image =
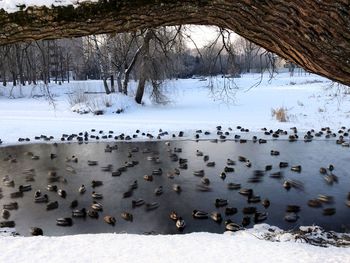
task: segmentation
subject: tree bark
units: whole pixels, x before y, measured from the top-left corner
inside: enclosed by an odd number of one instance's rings
[[[308,70],[350,86],[350,27],[349,0],[333,0],[313,1],[295,0],[291,1],[279,0],[199,0],[195,1],[191,0],[151,0],[147,1],[141,0],[101,0],[97,2],[84,2],[76,7],[70,6],[48,7],[31,7],[11,14],[0,9],[0,45],[32,40],[84,36],[93,34],[131,31],[153,27],[185,24],[214,25],[230,29],[253,42],[299,65]]]

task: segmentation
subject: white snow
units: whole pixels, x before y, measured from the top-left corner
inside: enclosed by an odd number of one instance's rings
[[[298,75],[291,77],[287,74],[280,74],[270,81],[265,77],[260,85],[250,89],[259,79],[260,75],[249,74],[235,80],[238,87],[235,91],[234,104],[227,104],[213,96],[208,86],[208,81],[193,79],[171,81],[167,82],[167,95],[172,101],[166,105],[156,105],[145,95],[145,105],[137,105],[131,97],[118,94],[107,96],[100,94],[85,94],[87,101],[69,105],[75,95],[67,94],[84,94],[84,91],[95,92],[104,90],[101,81],[73,82],[60,85],[50,84],[50,89],[54,99],[55,108],[42,96],[46,88],[42,85],[35,86],[15,87],[10,98],[11,86],[0,88],[0,137],[6,145],[17,143],[18,137],[31,138],[40,134],[53,135],[58,141],[62,133],[76,133],[94,128],[98,130],[113,130],[117,133],[132,134],[136,129],[157,134],[159,127],[172,133],[184,129],[186,137],[193,138],[193,131],[197,129],[214,130],[217,125],[222,125],[226,128],[240,125],[253,131],[258,131],[263,127],[288,129],[293,126],[297,126],[299,130],[329,126],[336,129],[349,122],[349,101],[333,89],[327,89],[331,81],[314,75]],[[333,247],[322,248],[295,241],[293,236],[287,233],[279,235],[272,240],[276,242],[261,240],[261,235],[270,226],[258,225],[252,229],[235,233],[216,234],[202,233],[195,233],[183,235],[167,235],[149,236],[122,234],[81,235],[58,237],[34,237],[30,238],[6,236],[0,237],[0,262],[260,262],[350,262],[350,249]],[[281,123],[271,116],[271,108],[283,107],[288,108],[289,122]],[[91,113],[81,115],[71,110],[103,110],[105,114],[97,117]],[[222,86],[224,79],[219,77],[216,82]],[[135,83],[131,83],[131,94],[134,94]],[[118,109],[125,109],[122,114],[113,113]],[[106,102],[112,103],[112,107],[105,107]]]
[[[25,5],[25,7],[34,6],[44,6],[51,7],[52,5],[57,6],[63,6],[72,5],[76,6],[83,2],[96,2],[99,0],[0,0],[0,9],[3,9],[8,12],[15,12],[20,10],[21,6]]]

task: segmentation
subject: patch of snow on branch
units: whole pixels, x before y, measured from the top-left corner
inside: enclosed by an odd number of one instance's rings
[[[26,7],[33,6],[45,6],[49,7],[54,6],[65,6],[72,5],[76,6],[83,2],[98,2],[98,0],[0,0],[0,9],[4,9],[7,12],[16,12],[23,8],[25,9]]]

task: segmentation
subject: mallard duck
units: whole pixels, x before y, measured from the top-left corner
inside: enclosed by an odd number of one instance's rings
[[[180,193],[182,190],[181,186],[177,184],[174,184],[173,187],[172,187],[175,192]]]
[[[98,193],[94,191],[92,193],[92,198],[95,199],[103,199],[103,194],[102,193]]]
[[[238,156],[238,160],[241,162],[246,162],[248,159],[246,157],[242,156]]]
[[[244,227],[248,226],[251,222],[251,220],[249,216],[244,216],[242,220],[242,226]]]
[[[178,155],[174,153],[171,153],[169,156],[170,160],[174,162],[177,162],[179,159]]]
[[[225,228],[228,232],[229,231],[235,232],[244,229],[241,226],[233,222],[229,219],[230,220],[225,221]]]
[[[176,148],[175,146],[174,151],[174,152],[179,153],[183,152],[182,151],[182,148]]]
[[[146,211],[150,211],[155,209],[159,207],[159,203],[155,202],[151,202],[153,203],[148,203],[145,205],[146,209]]]
[[[133,220],[133,215],[132,214],[127,212],[123,212],[122,214],[121,212],[121,216],[124,220],[132,222]]]
[[[121,175],[123,173],[121,171],[117,170],[115,171],[113,171],[111,175],[113,176],[111,177],[116,177]]]
[[[327,174],[327,169],[323,167],[322,166],[319,170],[320,173],[323,174]]]
[[[136,180],[131,184],[130,185],[130,189],[134,190],[138,188],[138,181]]]
[[[89,160],[87,161],[89,166],[94,166],[98,165],[98,161],[95,161]]]
[[[227,173],[223,172],[220,174],[220,178],[223,180],[227,179],[226,178],[226,174]]]
[[[248,197],[248,203],[259,203],[261,200],[260,196],[252,196],[254,195]]]
[[[18,208],[18,204],[17,202],[13,202],[11,203],[5,204],[3,205],[3,209],[10,210],[17,210]]]
[[[193,172],[193,175],[201,177],[203,177],[205,174],[204,170],[197,170]]]
[[[224,169],[225,174],[226,173],[229,173],[234,172],[234,168],[233,167],[229,167],[227,165]]]
[[[330,172],[331,170],[331,173],[334,169],[334,165],[330,164],[328,168]]]
[[[205,177],[204,176],[201,180],[202,184],[207,185],[211,184],[210,183],[210,182],[209,178]]]
[[[237,190],[241,188],[241,184],[231,182],[227,184],[227,188],[231,190]]]
[[[244,207],[242,210],[243,213],[246,214],[255,214],[256,212],[256,207]]]
[[[113,168],[113,165],[111,164],[106,165],[108,166],[103,166],[101,167],[101,171],[106,172],[111,172]]]
[[[132,206],[133,208],[136,207],[141,206],[146,202],[142,199],[138,199],[136,200],[132,200]]]
[[[82,194],[86,192],[86,188],[84,184],[83,184],[79,187],[78,191],[81,195]]]
[[[103,206],[102,204],[95,201],[94,200],[91,206],[91,208],[95,211],[103,211]]]
[[[247,160],[245,163],[245,164],[249,169],[252,165],[252,164],[250,160]]]
[[[158,187],[154,190],[154,194],[158,196],[162,194],[163,192],[163,188],[164,187],[160,186]]]
[[[1,213],[1,217],[5,219],[6,220],[10,217],[10,213],[9,210],[3,209]]]
[[[235,165],[236,164],[234,160],[230,159],[227,159],[226,164],[230,166]]]
[[[266,165],[265,167],[265,171],[269,171],[273,169],[271,168],[274,166],[270,165]]]
[[[237,213],[238,211],[238,209],[234,207],[226,207],[225,210],[225,215],[233,215]]]
[[[56,220],[56,224],[59,226],[72,226],[73,222],[72,218],[59,218],[57,219]]]
[[[314,208],[318,208],[322,206],[322,202],[317,199],[313,199],[309,200],[307,204],[309,204],[307,205]]]
[[[280,152],[276,150],[271,150],[270,152],[271,156],[276,156],[280,155]]]
[[[31,235],[34,236],[42,236],[43,234],[43,230],[40,228],[36,227],[32,227],[30,230]]]
[[[144,177],[144,180],[149,181],[151,181],[149,182],[153,181],[153,176],[151,175],[144,175],[143,179]]]
[[[292,212],[289,212],[285,214],[284,219],[285,221],[290,222],[295,222],[297,221],[299,217],[296,213]]]
[[[195,210],[193,210],[192,214],[193,218],[200,219],[207,219],[208,217],[208,213],[203,211]]]
[[[115,217],[108,215],[106,216],[104,216],[104,220],[106,223],[114,226],[116,222],[116,221]]]
[[[243,188],[241,189],[240,189],[239,193],[242,195],[246,195],[246,196],[254,194],[253,193],[253,189]]]
[[[57,192],[58,195],[63,198],[66,198],[67,194],[65,190],[61,189],[60,188]]]
[[[322,195],[320,194],[317,199],[321,202],[326,203],[333,203],[334,199],[333,196],[326,195]]]
[[[157,168],[159,169],[156,169],[152,171],[152,175],[157,175],[158,176],[162,175],[162,171],[163,172],[161,168]]]
[[[288,162],[280,162],[279,165],[280,168],[285,168],[289,166]]]
[[[196,156],[201,157],[204,155],[202,151],[196,150]]]
[[[292,166],[291,168],[291,172],[292,171],[300,173],[302,169],[301,165],[295,165],[297,166]]]
[[[336,208],[324,208],[323,211],[323,215],[328,216],[334,215],[336,212]]]
[[[78,201],[77,200],[73,200],[70,205],[70,208],[76,208],[78,205]]]
[[[13,198],[19,198],[23,197],[23,192],[19,191],[11,193],[10,192],[10,197]]]
[[[263,201],[261,202],[264,207],[264,208],[268,208],[270,206],[270,202],[269,199],[263,199],[265,200],[261,200]]]
[[[178,214],[174,211],[172,211],[169,216],[170,218],[171,219],[175,221],[179,218]]]
[[[182,217],[179,217],[176,221],[175,226],[176,224],[176,226],[179,231],[183,231],[184,227],[185,229],[186,224],[184,220],[183,221]]]
[[[221,223],[222,221],[222,217],[220,213],[218,212],[212,212],[210,215],[211,219],[218,223]]]
[[[218,207],[222,207],[228,205],[228,200],[226,199],[217,198],[215,201],[215,206]]]
[[[34,155],[30,158],[33,160],[39,160],[40,158],[40,156],[36,155]]]
[[[211,191],[211,187],[207,185],[199,184],[196,185],[196,190],[203,192],[207,192]]]
[[[32,186],[29,184],[25,185],[20,185],[19,187],[19,191],[22,192],[31,191],[32,190]]]
[[[46,203],[50,200],[49,199],[47,194],[43,194],[45,195],[40,195],[35,197],[34,200],[35,203]]]
[[[331,185],[335,182],[338,182],[338,178],[337,176],[333,174],[329,174],[329,175],[324,176],[325,181],[329,184]]]
[[[98,219],[99,217],[99,215],[97,211],[92,210],[88,210],[87,213],[87,215],[91,218]]]
[[[291,187],[291,183],[289,181],[285,181],[283,184],[283,187],[287,190],[289,190]]]
[[[123,198],[128,198],[132,196],[133,194],[133,189],[129,188],[126,192],[123,193]]]
[[[98,187],[103,185],[103,182],[98,180],[92,180],[91,185],[92,188]]]
[[[46,206],[46,210],[53,210],[58,208],[58,206],[59,206],[57,201],[55,201],[48,203]]]
[[[280,171],[273,173],[270,174],[270,177],[276,179],[280,179],[284,177],[282,172]]]
[[[14,228],[15,226],[15,222],[13,221],[1,221],[0,224],[0,228]]]
[[[213,161],[211,162],[209,162],[205,165],[208,167],[214,167],[215,166],[215,162]]]
[[[10,187],[14,187],[15,185],[15,184],[14,180],[7,179],[9,180],[4,180],[4,182],[3,180],[4,186]]]
[[[209,155],[204,155],[203,158],[204,162],[207,162],[209,159]]]
[[[254,221],[255,223],[259,223],[265,221],[267,219],[268,213],[266,212],[256,212],[254,215]]]
[[[49,184],[50,185],[47,185],[46,189],[48,190],[46,191],[57,192],[58,188],[57,185],[53,185]]]
[[[287,212],[291,212],[296,213],[300,212],[301,208],[300,210],[300,206],[296,205],[288,205],[286,211]]]
[[[84,208],[80,209],[76,209],[72,211],[72,217],[86,217],[86,209]]]

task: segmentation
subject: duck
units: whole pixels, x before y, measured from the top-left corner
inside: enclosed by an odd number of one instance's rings
[[[211,187],[207,185],[199,184],[196,185],[196,190],[203,192],[207,192],[211,191]]]
[[[175,221],[179,218],[178,214],[174,211],[172,211],[169,216],[171,220],[172,219],[174,221]]]
[[[265,209],[269,207],[270,206],[270,202],[269,199],[263,199],[265,200],[261,200],[263,201],[261,202]]]
[[[289,166],[288,162],[280,162],[279,165],[280,168],[285,168]]]
[[[54,202],[49,202],[46,206],[46,210],[53,210],[58,208],[58,206],[59,206],[57,201],[52,201]]]
[[[204,162],[207,162],[209,159],[209,155],[204,155],[203,158]]]
[[[72,211],[72,217],[86,217],[87,213],[86,214],[86,209],[84,208],[80,209],[76,209]]]
[[[334,199],[333,196],[319,194],[317,199],[321,202],[324,203],[333,203]]]
[[[247,160],[245,163],[245,164],[249,169],[252,165],[252,164],[250,160]]]
[[[97,211],[93,210],[89,210],[88,209],[87,214],[90,218],[98,219],[99,217],[99,215]]]
[[[10,202],[12,203],[5,204],[3,205],[3,209],[10,210],[17,210],[18,208],[18,203],[16,202]]]
[[[313,199],[309,200],[307,204],[309,204],[307,205],[314,208],[318,208],[322,206],[322,202],[317,199]]]
[[[219,223],[223,222],[222,221],[222,217],[220,213],[218,212],[212,212],[210,215],[211,219],[216,222]]]
[[[291,183],[289,181],[285,181],[283,184],[283,186],[286,190],[290,190],[291,186]]]
[[[43,234],[43,230],[41,228],[37,227],[32,227],[30,230],[31,235],[34,236],[42,236]]]
[[[292,171],[300,173],[302,169],[301,165],[295,165],[297,166],[292,166],[291,168],[291,172]]]
[[[193,218],[200,219],[207,219],[208,217],[208,213],[203,211],[197,210],[193,210],[192,214]]]
[[[151,181],[149,182],[153,181],[153,176],[151,175],[144,175],[143,179],[144,177],[144,180],[149,181]]]
[[[83,184],[79,187],[78,191],[80,194],[84,194],[86,192],[86,188],[84,184]]]
[[[209,178],[205,177],[204,176],[201,180],[202,184],[207,185],[211,184],[210,183],[210,182]]]
[[[32,190],[32,186],[29,184],[25,184],[27,185],[21,185],[19,186],[19,190],[20,192],[24,192],[31,191]]]
[[[261,200],[260,196],[254,196],[252,195],[248,197],[248,203],[259,203]]]
[[[327,169],[323,167],[322,166],[319,170],[320,173],[323,174],[327,174]]]
[[[248,159],[246,157],[242,156],[238,156],[238,161],[243,162],[247,162]]]
[[[87,161],[89,166],[94,166],[98,165],[98,161],[95,161],[89,160]]]
[[[136,200],[132,200],[132,207],[134,208],[140,206],[141,206],[146,202],[142,199],[138,199]]]
[[[183,231],[186,225],[185,221],[181,218],[183,217],[179,217],[176,221],[175,226],[176,224],[176,226],[179,231]]]
[[[109,165],[103,166],[101,167],[101,171],[106,172],[111,172],[113,168],[113,165],[111,164],[107,164]]]
[[[92,193],[92,198],[95,199],[103,199],[103,194],[102,193],[98,193],[94,191]]]
[[[152,171],[152,175],[157,175],[158,176],[162,175],[163,172],[161,168],[157,168],[159,169],[156,169]]]
[[[118,177],[123,173],[119,170],[115,170],[117,171],[113,171],[111,175],[113,176],[111,177]]]
[[[67,217],[65,218],[57,218],[56,220],[56,224],[59,226],[72,226],[73,222],[72,218]]]
[[[201,151],[197,150],[196,150],[196,156],[201,157],[205,154]]]
[[[10,197],[13,198],[19,198],[23,197],[23,192],[19,191],[11,193],[10,192]]]
[[[34,202],[37,203],[46,203],[50,200],[49,199],[47,194],[41,195],[41,194],[39,195],[34,198]]]
[[[103,182],[101,181],[96,180],[92,180],[91,184],[92,188],[98,187],[103,185]]]
[[[229,218],[229,220],[225,221],[225,228],[228,232],[229,231],[235,232],[244,229],[241,226],[236,223],[232,222]]]
[[[230,190],[237,190],[241,188],[241,184],[231,182],[227,184],[227,188]]]
[[[266,212],[256,212],[254,215],[254,221],[255,223],[259,223],[265,221],[267,219],[268,213]]]
[[[106,216],[104,216],[104,220],[106,223],[114,226],[116,222],[116,221],[115,217],[108,215]]]
[[[268,171],[272,170],[273,166],[271,165],[266,165],[265,167],[265,171]]]
[[[282,172],[280,171],[276,172],[270,174],[270,178],[279,179],[283,178],[284,177]]]
[[[247,188],[244,188],[240,189],[239,193],[242,195],[248,196],[253,194],[253,189]]]
[[[276,150],[271,150],[270,152],[271,156],[276,156],[280,155],[280,152]]]
[[[245,227],[249,225],[250,225],[251,221],[250,217],[248,216],[244,216],[242,220],[242,226]]]
[[[228,204],[228,200],[226,199],[217,198],[215,201],[215,205],[216,207],[220,207],[227,206]]]
[[[238,211],[238,209],[234,207],[226,207],[225,210],[225,215],[233,215],[237,213]]]
[[[299,218],[299,216],[294,212],[287,212],[284,217],[284,220],[291,223],[296,222]]]
[[[146,203],[145,208],[146,206],[146,211],[150,211],[155,209],[159,207],[159,203],[155,202],[151,202],[153,203]]]
[[[158,196],[162,194],[163,192],[163,188],[164,187],[160,186],[158,187],[154,190],[154,194]]]
[[[127,212],[123,212],[122,211],[121,216],[124,220],[132,222],[133,220],[133,215],[131,213]]]
[[[226,174],[227,173],[223,172],[220,174],[220,178],[223,180],[227,179],[226,178]]]
[[[200,177],[203,177],[205,174],[204,170],[197,170],[193,172],[193,175]]]
[[[78,205],[78,200],[73,200],[70,205],[70,208],[76,208]]]
[[[125,192],[123,194],[123,198],[128,198],[132,196],[133,194],[133,190],[134,189],[130,188]]]
[[[232,166],[236,164],[234,160],[230,159],[227,159],[226,164],[230,166]]]
[[[103,206],[102,204],[95,201],[94,200],[91,206],[91,208],[95,211],[103,211]]]
[[[57,192],[58,195],[63,198],[66,198],[67,194],[65,190],[61,189],[60,188]]]
[[[216,163],[213,161],[211,162],[209,162],[205,165],[208,167],[214,167]]]
[[[256,212],[256,207],[244,207],[242,210],[243,213],[246,214],[255,214]]]
[[[301,208],[300,210],[300,206],[296,205],[288,205],[286,211],[287,212],[291,212],[296,213],[300,212]]]
[[[46,189],[48,190],[46,191],[57,192],[58,188],[57,185],[53,185],[49,184],[50,185],[47,185]]]
[[[180,193],[182,190],[181,186],[177,184],[174,184],[172,187],[175,192]]]
[[[227,173],[231,173],[235,171],[233,167],[228,167],[227,165],[224,169],[224,172]]]
[[[1,213],[2,219],[3,217],[6,221],[10,216],[11,215],[9,210],[5,209],[3,209]]]
[[[1,221],[0,224],[0,228],[14,228],[15,226],[15,221]]]
[[[324,208],[323,211],[323,215],[328,216],[334,215],[336,212],[336,208]]]

